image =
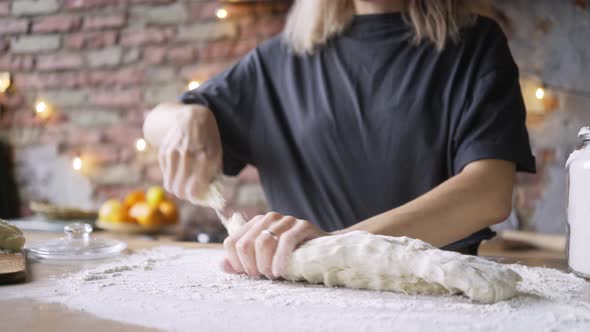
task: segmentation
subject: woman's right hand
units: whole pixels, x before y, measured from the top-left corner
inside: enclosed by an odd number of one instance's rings
[[[202,197],[208,189],[210,184],[221,171],[222,157],[221,141],[216,120],[212,112],[205,107],[198,105],[189,105],[174,103],[163,103],[154,108],[147,117],[144,124],[144,137],[153,145],[159,146],[159,161],[163,176],[164,188],[179,198],[188,200],[195,204],[198,198]]]

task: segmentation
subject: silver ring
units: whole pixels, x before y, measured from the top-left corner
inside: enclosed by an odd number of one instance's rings
[[[266,234],[270,236],[274,239],[278,241],[278,235],[272,231],[270,230],[264,230],[260,233],[262,233]]]

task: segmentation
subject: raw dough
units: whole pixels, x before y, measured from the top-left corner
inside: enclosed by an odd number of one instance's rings
[[[362,231],[355,231],[346,234],[322,237],[307,241],[295,250],[282,277],[287,280],[320,283],[331,286],[399,292],[411,294],[462,294],[477,302],[492,303],[512,298],[516,295],[516,285],[522,280],[519,274],[500,264],[476,257],[438,249],[422,241],[405,237],[395,237],[376,235]],[[214,208],[229,234],[235,234],[247,221],[237,212],[228,220],[219,212],[224,203],[221,193],[221,184],[216,180],[203,200],[198,200],[204,205]]]
[[[217,211],[219,211],[223,209],[225,205],[225,200],[223,194],[223,185],[220,177],[217,177],[210,185],[207,191],[203,196],[196,199],[196,203],[203,206],[210,207]]]
[[[21,231],[16,227],[12,225],[1,219],[0,220],[0,249],[7,249],[15,251],[19,251],[24,247],[25,239]]]
[[[400,292],[411,294],[421,293],[426,294],[463,294],[474,301],[484,303],[493,303],[515,297],[517,283],[522,280],[519,274],[507,267],[481,258],[438,249],[422,241],[405,237],[395,237],[376,235],[362,231],[355,231],[346,234],[322,237],[308,241],[295,250],[282,277],[287,280],[324,284],[331,287],[338,286],[353,288]],[[246,222],[242,216],[237,213],[224,222],[229,233],[233,234]]]

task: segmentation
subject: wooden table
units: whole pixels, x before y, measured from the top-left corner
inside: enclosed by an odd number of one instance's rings
[[[83,331],[87,332],[100,331],[153,331],[151,329],[98,318],[88,313],[71,309],[59,304],[43,303],[27,299],[2,301],[2,292],[17,286],[0,286],[0,331]],[[507,251],[496,244],[492,243],[481,246],[480,255],[489,256],[494,260],[506,263],[518,262],[529,266],[546,266],[565,270],[566,266],[563,253],[553,253],[536,250],[514,251]],[[117,238],[128,243],[127,253],[162,245],[171,245],[192,248],[221,248],[220,244],[204,244],[173,241],[171,237],[159,237],[157,241],[146,237],[123,235],[118,235],[102,232],[93,235],[97,237]],[[68,264],[62,265],[28,262],[29,276],[27,282],[31,287],[37,283],[65,273],[79,271],[84,267],[80,264]],[[55,233],[25,232],[26,240],[30,242],[45,240],[61,236]]]

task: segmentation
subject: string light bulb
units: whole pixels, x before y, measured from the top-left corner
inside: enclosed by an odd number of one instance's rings
[[[545,94],[544,88],[540,87],[536,89],[535,94],[536,98],[540,100],[542,100],[544,98]]]
[[[77,156],[73,158],[72,163],[72,168],[77,171],[79,171],[82,169],[83,163],[81,157]]]
[[[35,106],[35,110],[37,114],[47,114],[44,112],[47,112],[48,108],[47,103],[43,101],[39,101]]]
[[[220,19],[224,19],[228,17],[228,13],[226,9],[222,8],[221,8],[216,11],[216,16]]]
[[[8,72],[0,72],[0,93],[4,93],[7,91],[11,84],[11,80],[10,73]]]
[[[41,119],[45,120],[50,118],[52,114],[52,110],[49,104],[48,104],[44,101],[41,100],[36,103],[34,108],[36,116]]]
[[[187,86],[188,90],[192,90],[196,89],[200,86],[200,82],[195,80],[194,80],[190,82],[189,83]]]
[[[147,146],[147,143],[144,138],[140,138],[136,140],[135,145],[137,151],[142,152],[146,150]]]

